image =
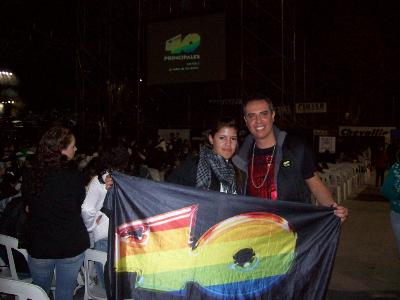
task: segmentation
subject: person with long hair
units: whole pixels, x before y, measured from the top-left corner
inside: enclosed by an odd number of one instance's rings
[[[29,255],[28,262],[34,284],[38,285],[48,293],[51,287],[54,271],[56,275],[56,285],[55,296],[56,300],[72,299],[78,273],[84,259],[84,252],[89,246],[89,237],[81,215],[81,206],[85,197],[85,188],[83,175],[78,169],[73,159],[76,151],[75,138],[69,129],[61,127],[52,127],[42,136],[37,149],[37,156],[32,167],[23,174],[22,195],[27,203],[28,216],[31,239],[28,251]]]
[[[86,196],[82,206],[82,216],[90,236],[95,249],[100,251],[107,252],[109,219],[101,210],[108,188],[106,182],[110,175],[111,171],[127,172],[130,156],[128,148],[118,144],[110,142],[109,144],[105,146],[99,154],[96,162],[97,164],[95,167],[96,175],[92,177],[88,185]],[[104,287],[103,268],[96,263],[98,277],[100,286]]]
[[[190,156],[169,175],[166,181],[173,183],[201,188],[206,190],[210,190],[234,194],[243,194],[240,172],[232,164],[231,159],[236,152],[238,147],[238,129],[234,119],[227,117],[222,117],[215,122],[208,136],[209,146],[201,146],[199,157]]]

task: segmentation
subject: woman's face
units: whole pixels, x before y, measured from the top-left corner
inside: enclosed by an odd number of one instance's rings
[[[61,153],[64,155],[70,160],[74,158],[75,153],[77,150],[75,143],[75,138],[72,134],[71,141],[68,146],[64,149],[62,149]]]
[[[213,147],[213,151],[227,160],[231,158],[235,153],[237,146],[237,130],[233,127],[222,127],[213,136],[209,134],[209,141]]]

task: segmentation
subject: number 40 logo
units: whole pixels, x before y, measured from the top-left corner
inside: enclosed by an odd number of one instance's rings
[[[132,272],[137,274],[134,286],[136,288],[182,295],[187,295],[186,284],[195,282],[204,293],[225,299],[242,298],[252,295],[258,295],[267,291],[284,279],[294,263],[297,235],[290,227],[287,221],[278,215],[265,212],[250,212],[234,216],[217,223],[206,231],[194,245],[193,232],[195,225],[198,206],[193,205],[162,214],[124,224],[118,227],[116,233],[116,244],[115,260],[116,272]]]
[[[166,41],[165,46],[165,51],[169,51],[171,54],[192,53],[199,47],[201,40],[201,36],[197,33],[190,33],[188,34],[182,38],[182,34],[180,34]]]

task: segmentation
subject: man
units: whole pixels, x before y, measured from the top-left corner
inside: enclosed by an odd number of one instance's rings
[[[247,174],[246,183],[247,195],[275,200],[292,201],[306,203],[311,203],[311,192],[320,205],[331,207],[335,208],[335,215],[340,218],[343,223],[349,214],[347,208],[338,205],[334,200],[329,190],[315,173],[316,167],[311,152],[300,139],[291,136],[277,128],[274,124],[275,113],[272,101],[263,94],[254,94],[244,102],[244,119],[251,134],[245,140],[239,152],[233,159],[234,164],[240,169]]]

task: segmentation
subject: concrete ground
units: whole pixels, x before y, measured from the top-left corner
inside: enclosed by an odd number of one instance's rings
[[[370,184],[363,187],[359,193],[343,202],[343,205],[349,208],[350,218],[343,224],[339,246],[326,300],[346,299],[352,300],[385,299],[400,299],[400,257],[397,251],[394,237],[390,225],[389,210],[389,203],[379,195],[379,189]]]

